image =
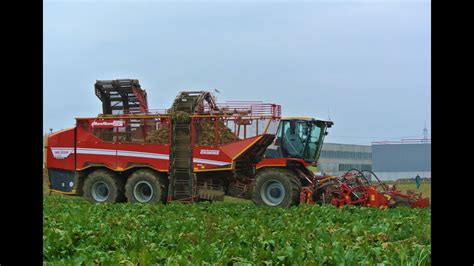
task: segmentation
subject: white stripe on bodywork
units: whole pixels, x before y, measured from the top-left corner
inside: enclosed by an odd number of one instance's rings
[[[54,147],[53,149],[53,147],[50,149],[55,150],[74,150],[74,148],[72,147]]]
[[[210,164],[218,165],[223,166],[221,165],[226,165],[230,164],[230,162],[226,162],[210,160],[205,159],[193,158],[193,162],[195,163],[199,163]]]
[[[122,156],[143,158],[160,159],[165,160],[169,160],[169,155],[165,154],[142,152],[122,150],[99,149],[91,148],[76,148],[77,154],[92,154],[97,155]],[[217,165],[221,166],[231,164],[231,162],[218,161],[198,158],[193,158],[193,163],[199,163]],[[67,147],[56,147],[50,149],[55,150],[65,150],[69,151],[73,153],[75,148]]]
[[[143,158],[149,158],[158,159],[169,160],[169,155],[163,154],[152,153],[140,152],[129,151],[121,150],[117,150],[117,155],[120,156],[138,157]]]
[[[116,151],[114,150],[96,149],[78,148],[76,149],[78,154],[86,154],[103,155],[112,155],[112,156],[116,155]]]

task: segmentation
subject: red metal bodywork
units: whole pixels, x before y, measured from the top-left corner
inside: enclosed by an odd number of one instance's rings
[[[347,184],[342,184],[341,187],[340,197],[332,199],[331,204],[338,207],[341,207],[345,205],[356,205],[368,207],[379,207],[388,208],[388,201],[382,193],[379,193],[375,187],[367,186],[362,185],[350,188]],[[354,199],[354,195],[358,195],[358,198]]]
[[[169,167],[169,144],[138,144],[103,141],[81,127],[77,127],[52,134],[48,137],[47,158],[47,168],[57,168],[69,170],[81,170],[93,166],[101,165],[116,171],[122,171],[137,165],[145,165],[158,171],[167,172]],[[238,141],[225,145],[215,147],[205,146],[193,146],[193,155],[194,159],[193,163],[195,172],[211,170],[227,170],[232,169],[233,163],[244,151],[264,138],[273,138],[273,135],[269,135],[265,134]],[[52,153],[57,152],[70,153],[66,156],[59,156]],[[77,131],[75,139],[74,131]]]
[[[56,168],[68,170],[76,170],[75,163],[76,163],[75,158],[76,155],[75,150],[75,128],[69,128],[53,133],[48,136],[47,152],[46,157],[46,168]]]
[[[312,165],[308,163],[304,160],[299,158],[293,158],[289,157],[291,158],[266,158],[257,163],[256,168],[258,169],[264,167],[283,167],[287,166],[289,160],[290,161],[297,162],[306,167]]]
[[[78,171],[91,167],[98,166],[106,167],[115,171],[123,171],[138,166],[145,166],[160,172],[168,172],[171,138],[173,134],[170,121],[170,117],[167,110],[160,110],[156,113],[114,115],[89,118],[76,118],[76,127],[60,131],[49,135],[46,156],[46,164],[48,168]],[[281,106],[274,104],[266,104],[259,102],[231,102],[218,104],[221,110],[219,114],[212,114],[213,111],[206,107],[204,111],[209,114],[191,114],[191,123],[192,127],[191,140],[194,172],[232,170],[236,161],[248,151],[258,154],[264,152],[266,146],[274,139],[274,134],[267,134],[267,128],[258,129],[252,134],[248,134],[244,128],[244,138],[238,136],[234,142],[223,145],[219,144],[219,133],[217,129],[218,122],[234,123],[235,127],[240,129],[239,121],[269,121],[279,119],[281,112]],[[133,134],[138,133],[142,140],[146,139],[147,127],[153,127],[155,122],[169,128],[169,142],[164,144],[142,142],[124,141],[120,140],[123,134]],[[196,132],[194,125],[198,119],[208,119],[216,125],[216,143],[212,146],[199,146],[196,142]],[[110,140],[104,140],[95,135],[93,130],[108,129]],[[135,133],[123,132],[125,128],[130,126],[137,121],[141,121],[141,126],[136,129]]]
[[[406,200],[411,208],[425,208],[429,206],[429,198],[422,198],[421,194],[404,194],[395,189],[392,189],[384,191],[378,191],[378,186],[360,185],[352,187],[347,184],[343,183],[340,186],[340,193],[338,198],[334,198],[331,202],[334,206],[341,207],[344,205],[357,205],[367,207],[388,208],[386,207],[394,206],[400,198]]]

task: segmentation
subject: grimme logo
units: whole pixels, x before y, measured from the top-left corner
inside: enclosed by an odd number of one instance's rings
[[[201,149],[200,154],[207,155],[219,155],[219,150],[202,150]]]
[[[99,121],[93,121],[91,124],[92,127],[106,127],[104,128],[113,127],[123,127],[125,123],[125,121],[121,120],[116,120],[112,121],[103,121],[97,122]]]

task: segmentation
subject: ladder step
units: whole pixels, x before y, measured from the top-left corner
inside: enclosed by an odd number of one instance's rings
[[[175,162],[174,164],[176,168],[181,168],[186,169],[190,167],[192,165],[188,162]]]
[[[177,131],[179,132],[175,132],[175,136],[173,136],[177,139],[189,139],[190,141],[190,132],[186,131],[187,132]],[[178,146],[181,143],[177,143]]]
[[[175,154],[175,158],[189,158],[189,152],[187,151],[176,151]]]
[[[191,147],[187,146],[178,146],[174,148],[175,153],[176,152],[181,151],[189,151],[189,152],[191,151]]]
[[[183,181],[185,180],[181,181],[176,180],[175,183],[175,185],[189,185],[189,180]]]
[[[189,180],[192,175],[188,172],[183,172],[181,173],[175,173],[174,178],[176,180]]]
[[[190,121],[178,121],[172,120],[172,129],[174,133],[172,137],[170,155],[170,169],[171,175],[170,184],[174,185],[169,187],[174,189],[174,191],[170,191],[177,200],[182,199],[190,198],[194,197],[195,189],[193,169],[191,137],[191,126]],[[173,110],[181,111],[189,113],[194,111],[196,100],[200,95],[189,95],[185,93],[182,93],[173,104]]]
[[[190,155],[191,155],[189,151],[175,151],[174,154],[175,154],[174,158],[176,159],[177,157],[177,159],[184,158],[190,161]]]
[[[177,128],[184,129],[188,129],[190,128],[190,124],[188,123],[178,123],[180,122],[176,123],[175,122],[174,127]]]
[[[178,169],[180,168],[174,170],[175,174],[188,174],[190,173],[189,169]]]
[[[191,161],[189,157],[185,158],[187,157],[181,158],[183,157],[174,157],[174,158],[173,162],[176,163],[181,163],[185,162],[187,163],[191,163]]]
[[[189,181],[190,179],[190,175],[188,174],[185,174],[181,175],[175,175],[174,178],[175,182],[176,180],[181,181]]]

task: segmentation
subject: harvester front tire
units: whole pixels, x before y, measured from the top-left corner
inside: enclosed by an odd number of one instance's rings
[[[252,192],[252,201],[257,205],[287,208],[299,204],[301,189],[302,189],[301,182],[295,174],[285,169],[265,169],[257,173],[255,185]]]
[[[151,170],[145,169],[141,169],[143,170],[138,170],[132,174],[128,179],[125,186],[125,195],[129,203],[152,203],[165,202],[167,195],[167,180],[163,177]]]
[[[84,197],[89,201],[93,203],[110,203],[123,201],[123,184],[117,176],[113,173],[109,171],[103,169],[99,169],[89,173],[84,183],[83,189],[84,193]]]

